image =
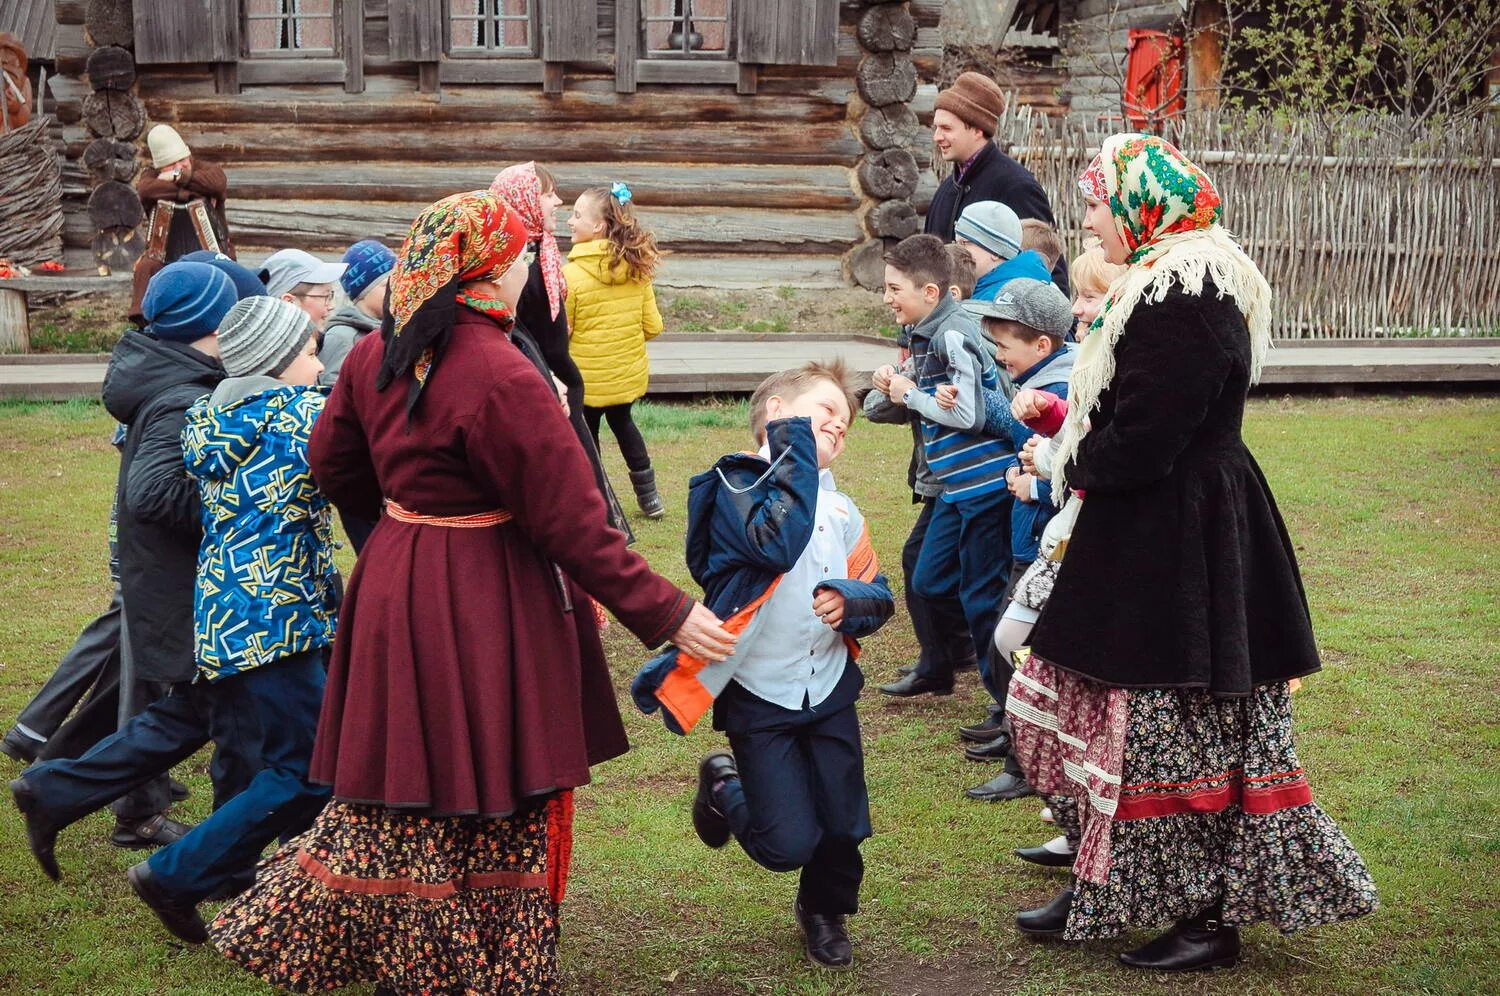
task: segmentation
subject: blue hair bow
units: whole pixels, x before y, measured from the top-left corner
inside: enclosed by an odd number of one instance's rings
[[[632,197],[632,193],[628,185],[623,182],[616,181],[611,184],[611,195],[623,205],[631,203]]]

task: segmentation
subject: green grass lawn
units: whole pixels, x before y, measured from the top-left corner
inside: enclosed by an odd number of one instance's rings
[[[1300,553],[1326,665],[1296,696],[1300,750],[1318,798],[1359,847],[1380,886],[1383,910],[1364,921],[1285,938],[1261,927],[1246,931],[1247,957],[1236,971],[1184,979],[1125,974],[1110,959],[1125,944],[1039,945],[1020,938],[1009,923],[1014,912],[1052,896],[1064,879],[1016,861],[1009,850],[1050,837],[1034,799],[992,806],[963,800],[961,790],[994,772],[963,761],[953,728],[980,715],[981,692],[971,674],[954,697],[897,703],[872,693],[861,705],[876,836],[867,844],[863,913],[852,922],[858,968],[850,974],[818,975],[802,961],[790,915],[796,877],[765,873],[732,847],[713,853],[696,841],[687,818],[696,758],[722,741],[709,730],[679,739],[622,703],[635,750],[601,767],[580,801],[574,873],[563,921],[563,959],[573,993],[1238,993],[1479,993],[1500,991],[1500,936],[1495,895],[1500,866],[1500,579],[1496,540],[1500,515],[1500,398],[1261,399],[1252,403],[1246,432],[1281,502]],[[93,404],[0,406],[0,704],[0,723],[7,725],[72,641],[79,627],[108,602],[105,526],[116,466],[106,416]],[[225,994],[265,992],[210,951],[178,947],[130,893],[122,872],[139,857],[107,846],[108,813],[88,818],[61,837],[62,885],[48,883],[28,854],[9,798],[0,801],[0,993]],[[663,522],[637,522],[638,548],[663,572],[685,583],[680,544],[685,480],[722,452],[745,447],[742,404],[642,408],[643,421],[671,512]],[[914,515],[903,484],[910,437],[900,430],[859,424],[835,473],[869,516],[879,553],[899,586],[899,549]],[[867,644],[863,664],[872,679],[884,680],[916,651],[904,613]],[[180,771],[195,793],[180,809],[187,820],[205,816],[210,797],[203,755]],[[621,689],[644,655],[617,626],[607,638]],[[0,756],[0,776],[13,777],[19,766]],[[607,438],[616,481],[626,476]]]

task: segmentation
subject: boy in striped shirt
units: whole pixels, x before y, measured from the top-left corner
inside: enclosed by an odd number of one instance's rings
[[[1008,441],[983,434],[985,412],[981,400],[985,389],[1013,392],[1008,376],[994,364],[995,346],[949,294],[951,264],[943,243],[934,236],[920,235],[905,239],[886,255],[885,299],[899,322],[910,328],[912,377],[885,366],[874,373],[874,386],[893,404],[907,406],[919,419],[927,464],[942,486],[910,583],[914,592],[928,599],[957,598],[962,606],[987,689],[998,698],[987,664],[987,649],[997,623],[1010,569],[1010,497],[1005,471],[1016,462]],[[950,664],[924,659],[900,694],[951,692],[954,683]],[[934,396],[940,385],[957,386],[960,403],[948,410],[939,406]]]

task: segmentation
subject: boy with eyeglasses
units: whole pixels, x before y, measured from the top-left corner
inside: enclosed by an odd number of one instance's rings
[[[325,262],[300,249],[283,249],[269,256],[259,272],[260,279],[265,283],[268,295],[287,301],[303,310],[313,322],[317,330],[319,348],[321,348],[324,325],[329,315],[333,312],[334,286],[342,277],[346,269],[346,264]]]

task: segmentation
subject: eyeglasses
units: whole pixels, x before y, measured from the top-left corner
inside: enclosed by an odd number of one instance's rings
[[[315,294],[309,293],[296,295],[304,299],[310,298],[323,301],[326,304],[331,303],[335,296],[333,291],[321,294]]]

